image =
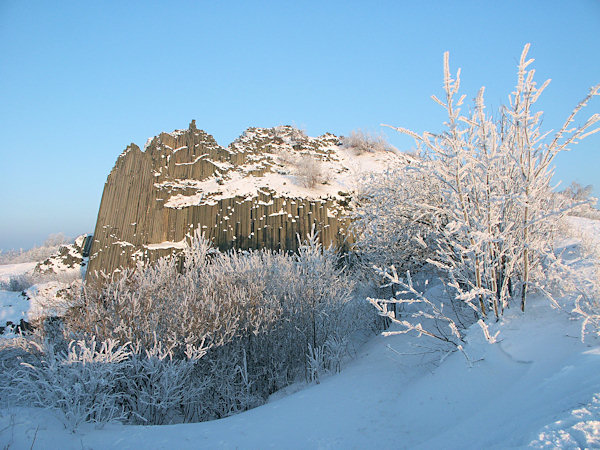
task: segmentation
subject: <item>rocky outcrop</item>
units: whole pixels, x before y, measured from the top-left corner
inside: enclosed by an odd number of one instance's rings
[[[38,263],[34,270],[34,274],[48,275],[52,274],[57,275],[65,274],[71,272],[78,273],[85,270],[92,241],[92,235],[81,235],[75,239],[74,243],[60,246],[58,252],[45,260]]]
[[[138,260],[151,261],[185,247],[197,228],[221,250],[234,249],[268,248],[295,251],[298,245],[297,234],[302,240],[314,225],[324,244],[342,246],[347,238],[348,221],[344,216],[355,181],[364,171],[383,170],[393,156],[386,152],[360,155],[339,145],[339,139],[330,133],[313,139],[293,127],[251,128],[226,148],[217,144],[213,137],[198,129],[193,120],[188,129],[161,134],[149,140],[143,151],[133,143],[120,155],[105,184],[90,254],[88,278],[101,271],[109,273],[121,267],[133,267]]]

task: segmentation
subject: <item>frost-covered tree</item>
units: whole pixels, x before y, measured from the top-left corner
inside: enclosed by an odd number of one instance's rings
[[[566,119],[562,127],[554,134],[541,130],[542,114],[534,106],[550,80],[538,85],[534,80],[534,70],[527,69],[534,60],[527,58],[529,44],[524,47],[518,66],[516,87],[509,97],[511,104],[501,109],[499,117],[494,118],[485,111],[484,88],[480,90],[469,113],[460,112],[466,95],[457,98],[460,85],[460,69],[453,78],[450,71],[448,52],[444,56],[444,98],[431,97],[447,112],[446,131],[438,134],[426,132],[421,134],[399,127],[391,127],[416,139],[422,156],[401,169],[397,180],[407,180],[411,177],[429,182],[427,195],[410,196],[410,191],[390,198],[394,200],[381,210],[381,202],[367,203],[361,209],[360,213],[379,217],[374,227],[389,220],[400,225],[422,226],[421,236],[426,235],[429,241],[425,243],[431,252],[427,261],[438,269],[445,281],[456,293],[455,299],[471,308],[478,318],[499,317],[512,301],[517,301],[524,312],[528,292],[534,288],[545,292],[545,275],[547,267],[556,260],[551,246],[558,219],[565,211],[550,187],[555,157],[599,129],[594,127],[600,118],[596,113],[578,127],[573,125],[575,117],[594,95],[598,95],[600,86],[595,86]],[[388,281],[403,286],[405,291],[412,292],[412,286],[391,270],[386,274]],[[385,303],[373,301],[383,314],[387,314]],[[423,304],[428,313],[432,312],[433,304]],[[400,303],[411,303],[414,299],[395,299]],[[455,323],[448,323],[454,335]],[[407,328],[414,326],[402,323]]]
[[[576,182],[572,182],[569,186],[562,191],[563,195],[564,195],[576,201],[589,201],[593,191],[593,186],[591,185],[583,186]]]

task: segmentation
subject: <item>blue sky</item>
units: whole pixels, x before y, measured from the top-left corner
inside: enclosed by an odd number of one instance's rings
[[[442,91],[442,53],[449,49],[452,69],[462,67],[462,92],[472,99],[481,85],[486,86],[487,107],[496,108],[505,102],[515,82],[515,67],[524,43],[531,42],[538,82],[554,80],[538,104],[545,113],[545,126],[555,130],[592,85],[600,82],[600,3],[596,0],[552,1],[466,1],[288,2],[142,1],[62,2],[1,0],[0,5],[0,153],[0,248],[26,248],[42,243],[48,234],[62,231],[70,236],[93,231],[104,183],[118,155],[132,141],[142,146],[149,136],[187,126],[192,118],[222,145],[227,145],[248,127],[295,124],[314,136],[329,131],[342,136],[357,128],[384,134],[400,149],[411,149],[413,142],[379,126],[383,122],[422,131],[441,131],[444,113],[429,97]],[[600,196],[600,132],[557,159],[557,179],[595,185],[595,196]],[[600,110],[600,99],[595,99],[579,121]]]

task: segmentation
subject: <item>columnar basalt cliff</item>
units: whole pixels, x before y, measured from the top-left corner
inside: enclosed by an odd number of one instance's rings
[[[85,271],[85,267],[87,263],[87,259],[92,241],[92,235],[81,235],[76,238],[74,243],[60,246],[57,253],[42,261],[37,264],[34,270],[35,273],[41,275],[50,275],[48,274],[60,275],[69,272]]]
[[[148,141],[143,151],[132,143],[119,157],[105,184],[90,254],[88,278],[101,271],[108,273],[123,267],[133,267],[138,260],[152,261],[186,247],[197,228],[220,249],[238,248],[243,249],[269,248],[294,251],[298,245],[297,235],[302,240],[314,226],[324,244],[342,246],[347,238],[348,219],[344,217],[355,182],[364,171],[383,171],[393,156],[386,152],[359,154],[340,145],[339,139],[330,133],[313,139],[289,125],[267,129],[251,128],[226,148],[217,144],[213,137],[198,129],[193,120],[188,129],[161,134]]]

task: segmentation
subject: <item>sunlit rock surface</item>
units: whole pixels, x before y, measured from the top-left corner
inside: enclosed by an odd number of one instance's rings
[[[349,222],[345,215],[358,179],[366,172],[380,172],[386,169],[395,156],[392,152],[358,153],[352,149],[342,146],[338,137],[328,134],[313,138],[290,126],[270,128],[250,128],[225,149],[192,122],[188,129],[161,134],[147,141],[143,151],[133,143],[119,156],[105,184],[90,254],[88,277],[102,271],[108,274],[121,267],[133,267],[138,260],[151,261],[184,248],[197,228],[221,250],[234,248],[247,249],[267,248],[295,251],[298,245],[298,235],[302,240],[315,226],[323,245],[347,246]]]

